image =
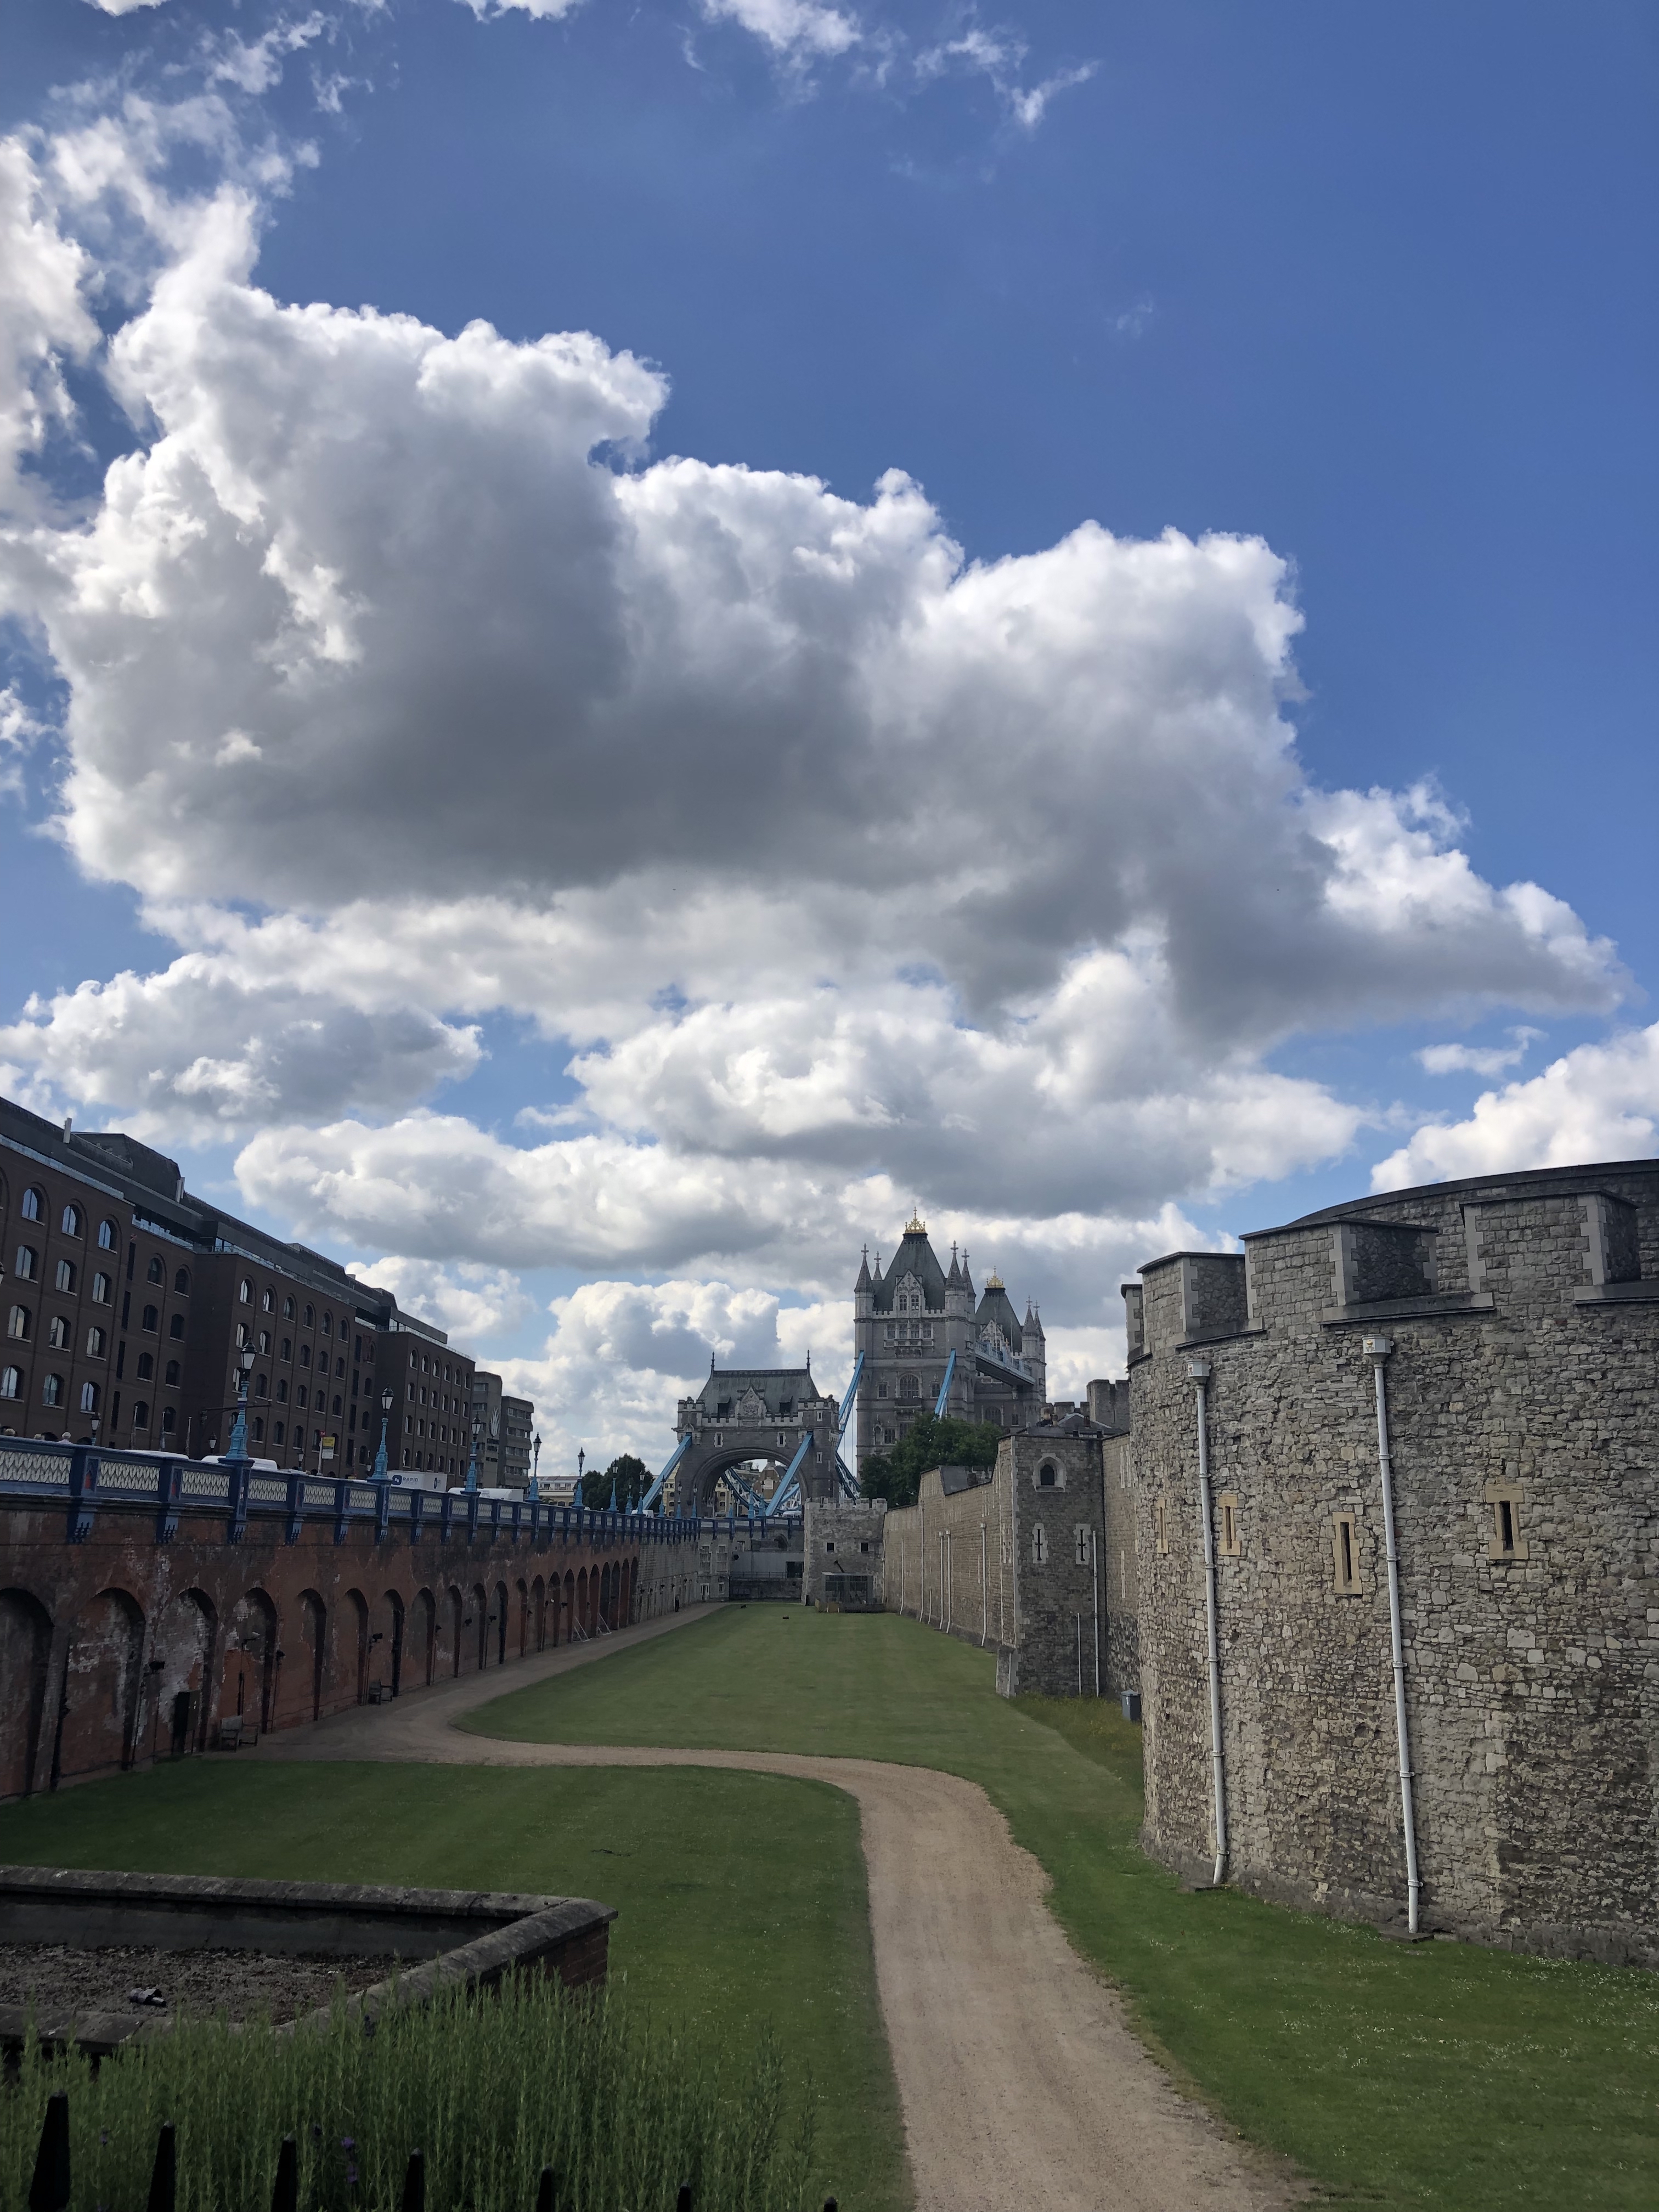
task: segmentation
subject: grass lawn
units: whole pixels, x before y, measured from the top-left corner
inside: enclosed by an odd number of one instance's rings
[[[740,2076],[768,2021],[793,2069],[811,2069],[817,2100],[821,2183],[851,2207],[900,2208],[910,2203],[896,2094],[875,1990],[856,1806],[840,1792],[817,1784],[711,1771],[574,1770],[556,1772],[336,1764],[262,1765],[252,1759],[194,1760],[0,1808],[0,1862],[264,1878],[375,1881],[588,1895],[617,1906],[611,1951],[612,1984],[685,2033],[698,2051]]]
[[[1141,1810],[1138,1733],[1095,1702],[997,1699],[990,1656],[904,1619],[732,1607],[672,1636],[499,1700],[471,1717],[478,1731],[532,1740],[789,1749],[935,1765],[980,1781],[1054,1880],[1053,1905],[1078,1948],[1123,1987],[1149,2039],[1247,2135],[1291,2157],[1334,2196],[1368,2204],[1474,2212],[1646,2212],[1659,2201],[1659,1975],[1534,1959],[1449,1943],[1393,1945],[1370,1929],[1269,1906],[1233,1893],[1185,1896],[1136,1846]]]

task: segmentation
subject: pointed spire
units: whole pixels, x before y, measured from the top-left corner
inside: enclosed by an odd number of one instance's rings
[[[868,1249],[866,1244],[863,1249],[860,1269],[855,1285],[855,1291],[865,1291],[872,1288],[868,1263]]]

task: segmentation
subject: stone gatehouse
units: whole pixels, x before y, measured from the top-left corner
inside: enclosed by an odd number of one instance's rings
[[[1381,1389],[1389,1436],[1413,1821],[1425,1926],[1519,1947],[1659,1964],[1659,1161],[1512,1174],[1372,1197],[1247,1237],[1243,1256],[1178,1253],[1146,1265],[1127,1291],[1146,1745],[1146,1841],[1171,1864],[1208,1874],[1218,1846],[1206,1651],[1205,1548],[1197,1472],[1200,1409],[1210,1455],[1227,1877],[1270,1897],[1386,1921],[1407,1905],[1406,1828],[1396,1724],[1377,1401]]]

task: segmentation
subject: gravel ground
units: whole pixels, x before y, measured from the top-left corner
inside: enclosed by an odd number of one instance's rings
[[[92,2011],[125,2013],[185,2009],[200,2015],[224,2010],[234,2021],[266,2014],[281,2022],[329,2003],[338,1979],[354,1992],[388,1976],[393,1963],[388,1957],[283,1956],[226,1949],[168,1950],[147,1948],[80,1948],[54,1945],[0,1944],[0,2004],[23,2005],[32,2001],[41,2014]],[[144,1990],[159,1990],[161,2003],[145,2006],[133,1994]]]

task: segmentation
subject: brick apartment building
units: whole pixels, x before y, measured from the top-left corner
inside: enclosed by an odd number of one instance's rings
[[[76,1133],[0,1098],[0,1432],[207,1455],[226,1447],[234,1416],[241,1353],[252,1350],[247,1395],[249,1451],[281,1467],[353,1472],[373,1464],[385,1421],[388,1466],[465,1480],[469,1450],[473,1363],[450,1347],[444,1332],[400,1310],[392,1293],[361,1283],[334,1261],[232,1217],[187,1192],[176,1162],[120,1133]]]

